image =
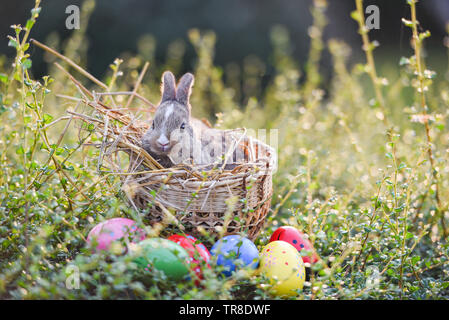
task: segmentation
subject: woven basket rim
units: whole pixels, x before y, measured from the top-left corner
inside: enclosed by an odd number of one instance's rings
[[[154,170],[144,170],[134,172],[147,178],[160,176],[158,180],[168,183],[173,183],[173,179],[166,180],[168,176],[179,178],[185,181],[189,181],[189,184],[194,183],[204,183],[209,185],[215,183],[221,179],[225,178],[230,181],[243,179],[249,175],[257,176],[271,174],[277,169],[277,159],[274,148],[258,139],[250,136],[243,137],[263,149],[263,152],[267,155],[264,157],[258,157],[255,161],[247,162],[237,162],[233,163],[234,167],[230,168],[220,168],[217,166],[213,175],[204,175],[208,170],[212,169],[213,165],[192,165],[180,164],[169,168],[165,168]],[[141,160],[140,155],[134,152],[135,159],[130,159],[130,166]],[[180,178],[186,174],[190,177],[187,179]],[[236,131],[234,129],[228,131]]]

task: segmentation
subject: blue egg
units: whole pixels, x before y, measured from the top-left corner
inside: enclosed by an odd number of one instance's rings
[[[237,235],[230,235],[224,237],[216,242],[211,249],[211,253],[216,259],[216,264],[224,267],[223,273],[225,276],[229,276],[235,271],[240,268],[245,267],[256,269],[259,263],[259,253],[254,243],[247,238]]]

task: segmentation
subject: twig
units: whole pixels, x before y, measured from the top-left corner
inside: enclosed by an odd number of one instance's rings
[[[361,34],[363,43],[363,49],[365,52],[367,61],[368,69],[368,73],[372,81],[375,90],[376,98],[382,111],[383,115],[382,119],[385,125],[389,127],[388,121],[386,115],[385,104],[380,85],[380,81],[377,75],[373,54],[373,46],[369,39],[368,35],[369,29],[365,26],[365,22],[363,4],[363,0],[356,0],[356,5],[358,16],[357,21],[359,25],[359,33]]]
[[[82,94],[84,97],[85,95],[83,94],[87,94],[90,98],[93,98],[93,96],[91,92],[86,88],[77,80],[67,71],[59,64],[56,62],[55,61],[55,66],[59,69],[71,79],[75,84]]]
[[[138,78],[133,90],[132,94],[129,98],[125,106],[125,108],[128,108],[130,105],[135,95],[136,94],[142,80],[149,66],[149,62],[146,62]]]
[[[151,107],[150,111],[153,112],[156,110],[156,106],[144,97],[137,93],[135,93],[128,91],[120,91],[116,92],[111,92],[95,93],[100,96],[103,95],[133,95],[137,98],[139,99],[146,104]]]
[[[70,59],[51,48],[45,45],[34,39],[30,39],[30,43],[34,44],[48,52],[63,60],[73,67],[75,69],[92,81],[101,87],[107,90],[108,88],[105,84],[96,78],[88,72],[74,62]]]
[[[439,182],[432,149],[432,140],[430,134],[430,127],[428,122],[427,111],[428,107],[426,101],[424,79],[425,81],[422,64],[421,49],[423,39],[418,32],[418,22],[416,16],[416,0],[411,0],[409,3],[411,10],[412,29],[413,35],[413,41],[416,60],[416,66],[417,76],[419,83],[419,91],[421,99],[421,106],[424,117],[424,123],[427,142],[427,150],[431,168],[431,172],[435,186],[435,197],[437,204],[437,209],[440,216],[441,226],[443,230],[443,235],[445,239],[447,236],[447,232],[445,224],[445,213],[442,209],[441,201],[440,199]]]

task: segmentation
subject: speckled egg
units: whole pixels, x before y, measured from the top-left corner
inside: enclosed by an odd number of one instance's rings
[[[133,261],[142,269],[149,272],[154,268],[165,273],[168,278],[172,280],[181,280],[186,278],[189,273],[188,264],[189,266],[189,256],[185,249],[176,243],[167,239],[157,238],[148,238],[131,247],[130,254],[134,257]]]
[[[218,240],[211,249],[211,254],[216,257],[216,264],[225,268],[222,273],[226,276],[230,276],[237,269],[249,267],[248,268],[256,269],[259,262],[259,253],[254,243],[247,238],[239,235],[229,235]]]
[[[270,239],[270,242],[279,240],[284,241],[292,245],[300,252],[303,250],[311,252],[307,255],[302,255],[302,260],[303,258],[304,263],[310,263],[312,264],[318,262],[318,256],[313,249],[313,247],[306,235],[301,232],[295,228],[290,226],[282,226],[277,229],[272,235]]]
[[[259,271],[267,277],[272,285],[272,289],[274,293],[281,296],[283,295],[292,296],[297,295],[297,290],[301,290],[303,287],[305,279],[305,266],[300,254],[295,247],[284,241],[274,241],[267,244],[263,249],[260,256],[260,266]]]
[[[87,239],[88,244],[97,252],[111,249],[111,244],[116,241],[123,241],[126,243],[136,243],[141,240],[145,239],[145,234],[143,230],[137,227],[135,221],[125,218],[113,218],[100,223],[93,228],[89,233]]]

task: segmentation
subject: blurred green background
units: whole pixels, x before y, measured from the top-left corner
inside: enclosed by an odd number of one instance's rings
[[[188,40],[187,34],[189,29],[212,30],[216,35],[214,63],[223,68],[244,67],[246,60],[256,57],[265,67],[259,72],[265,84],[272,78],[274,70],[271,66],[272,50],[269,33],[274,25],[284,25],[290,34],[292,56],[300,61],[299,66],[303,68],[309,49],[310,39],[308,33],[313,20],[310,11],[313,0],[282,0],[278,1],[262,0],[257,1],[241,0],[172,0],[168,1],[118,0],[99,0],[83,32],[88,36],[84,39],[87,52],[87,69],[94,75],[101,78],[114,59],[142,51],[145,58],[158,65],[166,60],[168,50],[177,50],[181,61],[182,72],[193,70],[196,59],[195,50]],[[389,61],[397,63],[401,56],[410,56],[409,31],[404,29],[400,19],[409,14],[405,1],[379,0],[377,1],[365,1],[365,6],[375,4],[380,8],[381,28],[370,33],[371,38],[376,40],[382,45],[375,53],[379,57],[387,56]],[[324,33],[324,40],[335,38],[341,39],[350,45],[353,51],[351,62],[358,62],[363,58],[356,22],[350,18],[350,13],[355,7],[353,0],[330,0],[327,12],[328,24]],[[33,28],[32,36],[44,43],[59,44],[62,48],[64,42],[73,31],[65,29],[66,9],[69,4],[81,5],[81,0],[44,0],[42,4],[42,14],[46,17]],[[435,52],[429,66],[440,57],[444,59],[445,50],[443,43],[446,22],[449,21],[449,0],[426,0],[418,3],[419,20],[424,27],[432,32],[432,36],[427,42],[427,48]],[[21,0],[19,1],[1,1],[0,6],[0,34],[5,37],[11,33],[10,25],[26,20],[34,0]],[[324,77],[328,79],[331,68],[330,54],[325,48],[322,63]],[[14,49],[7,46],[7,41],[3,41],[0,47],[0,54],[14,56]],[[46,65],[35,63],[33,70],[38,77],[47,73]],[[32,49],[32,60],[38,62],[42,57],[42,50]]]

